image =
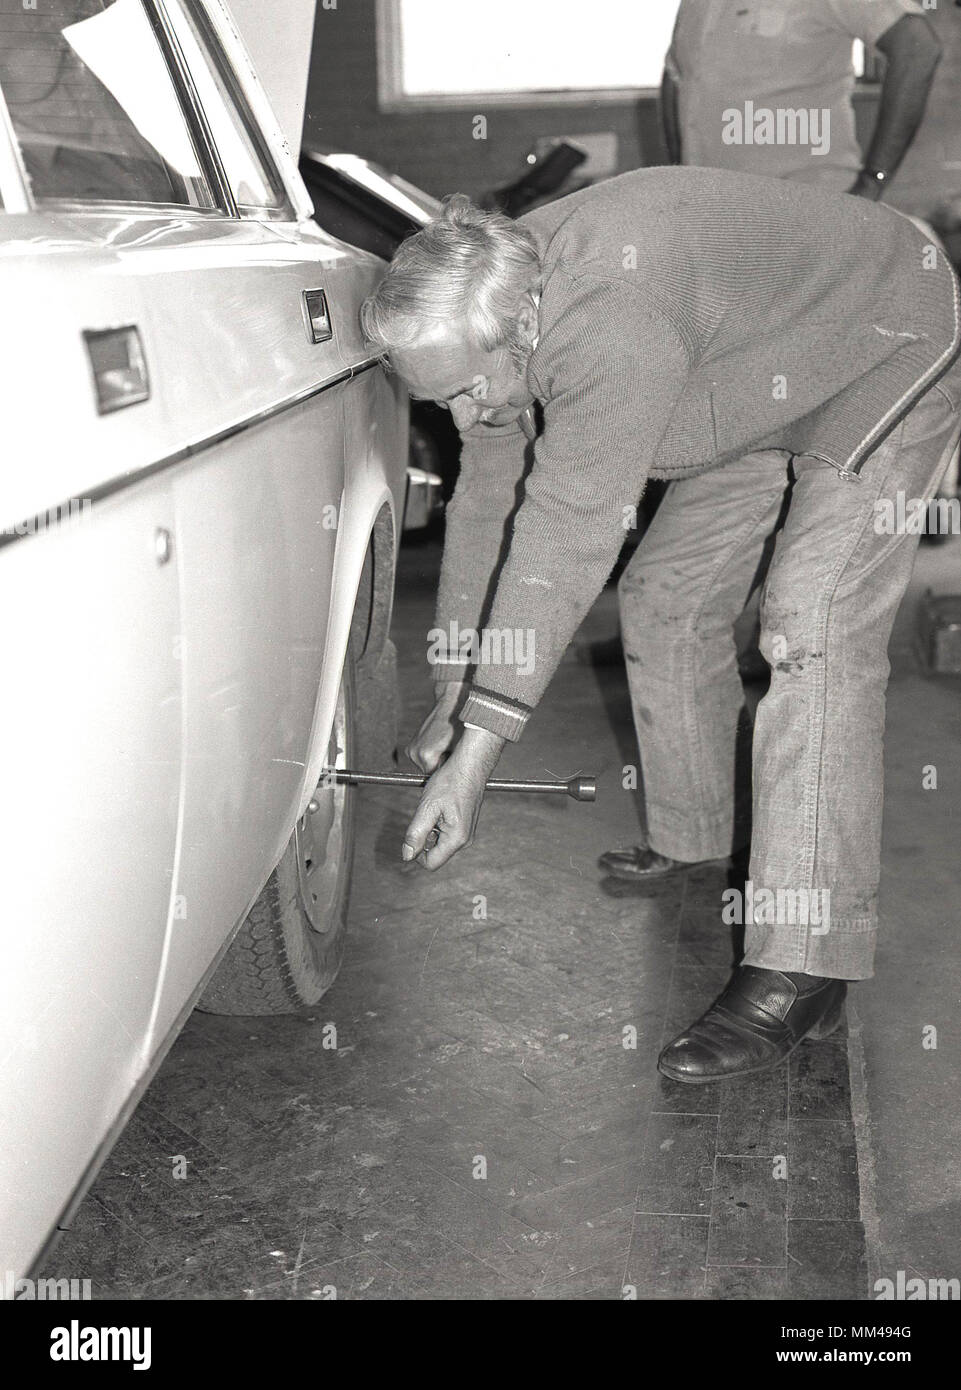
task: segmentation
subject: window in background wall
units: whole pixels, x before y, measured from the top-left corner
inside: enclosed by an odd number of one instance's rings
[[[626,93],[660,86],[663,60],[670,43],[679,0],[543,0],[485,0],[481,7],[463,11],[454,8],[449,0],[378,0],[378,34],[382,105],[471,103],[480,92],[489,100],[518,104],[550,94],[552,101],[623,100]]]
[[[664,57],[669,47],[680,0],[551,0],[485,0],[480,8],[470,8],[468,20],[452,7],[452,0],[378,0],[377,27],[381,107],[473,105],[480,95],[489,103],[528,104],[549,95],[551,102],[624,101],[642,90],[660,87]],[[866,60],[863,45],[856,41],[853,56],[858,79],[876,80],[879,74],[876,54]]]

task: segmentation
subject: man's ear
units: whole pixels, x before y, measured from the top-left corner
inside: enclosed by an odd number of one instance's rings
[[[519,335],[527,344],[531,344],[538,335],[538,310],[535,302],[530,294],[525,294],[522,298],[517,317],[517,322]]]

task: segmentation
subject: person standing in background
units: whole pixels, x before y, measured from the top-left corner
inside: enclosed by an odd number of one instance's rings
[[[903,159],[922,119],[933,77],[942,54],[940,40],[915,0],[681,0],[671,46],[666,59],[661,92],[662,124],[670,162],[731,169],[806,182],[878,201]],[[855,132],[853,41],[878,49],[887,61],[873,137],[863,157]]]

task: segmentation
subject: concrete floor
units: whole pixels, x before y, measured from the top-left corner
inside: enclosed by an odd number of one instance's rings
[[[609,845],[633,842],[641,812],[635,796],[621,789],[622,765],[635,761],[623,670],[588,668],[570,652],[522,743],[505,751],[503,776],[597,774],[598,803],[489,796],[475,845],[437,875],[400,869],[400,839],[417,795],[364,790],[347,957],[339,982],[317,1008],[301,1016],[247,1021],[194,1014],[50,1263],[49,1274],[92,1278],[94,1297],[458,1299],[553,1298],[866,1299],[876,1276],[900,1269],[946,1277],[957,1274],[959,1193],[957,839],[961,752],[956,681],[925,682],[909,657],[910,599],[895,638],[888,739],[889,807],[886,832],[885,935],[877,981],[856,990],[851,1015],[852,1099],[846,1034],[802,1046],[790,1064],[771,1076],[703,1088],[676,1087],[655,1073],[659,1046],[698,1013],[727,978],[733,945],[716,918],[725,870],[706,868],[644,893],[601,879],[594,860]],[[430,699],[421,659],[431,617],[438,551],[431,543],[404,551],[394,633],[403,658],[404,730],[416,729]],[[918,581],[958,589],[958,544],[922,552]],[[577,640],[583,644],[616,631],[614,593],[606,590]],[[920,765],[937,763],[940,791],[920,791]],[[939,1049],[922,1049],[920,1028],[938,1025]]]

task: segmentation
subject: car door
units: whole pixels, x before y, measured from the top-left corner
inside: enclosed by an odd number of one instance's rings
[[[115,246],[147,206],[172,221],[206,216],[214,201],[145,12],[124,1],[114,30],[113,4],[50,0],[37,12],[0,0],[0,176],[5,179],[0,228],[0,380],[3,384],[3,467],[0,477],[0,617],[4,648],[0,711],[0,874],[5,895],[0,925],[0,1244],[8,1269],[24,1273],[115,1129],[144,1073],[153,1006],[172,906],[181,794],[182,674],[174,490],[164,463],[164,424],[144,297]],[[94,37],[104,51],[122,50],[125,67],[152,94],[150,132],[182,162],[178,176],[106,83],[107,69],[94,54]]]
[[[324,235],[299,213],[250,92],[263,99],[220,6],[165,0],[162,10],[234,203],[233,213],[182,229],[160,229],[150,248],[131,251],[145,300],[172,449],[189,455],[172,476],[183,609],[182,646],[185,704],[183,813],[175,893],[153,1035],[158,1043],[190,1003],[197,985],[259,892],[286,846],[297,815],[324,657],[344,483],[344,402],[352,371],[339,330],[358,305],[352,270],[356,254]]]
[[[167,483],[155,481],[98,499],[41,532],[20,534],[0,551],[0,602],[6,657],[0,740],[3,780],[0,838],[4,896],[0,985],[0,1239],[11,1268],[22,1270],[36,1251],[35,1241],[55,1222],[139,1080],[169,911],[177,824],[180,764],[180,669],[175,655],[180,616],[175,567],[164,562],[161,548],[173,527],[173,499]],[[90,449],[98,430],[76,420],[72,448]]]

